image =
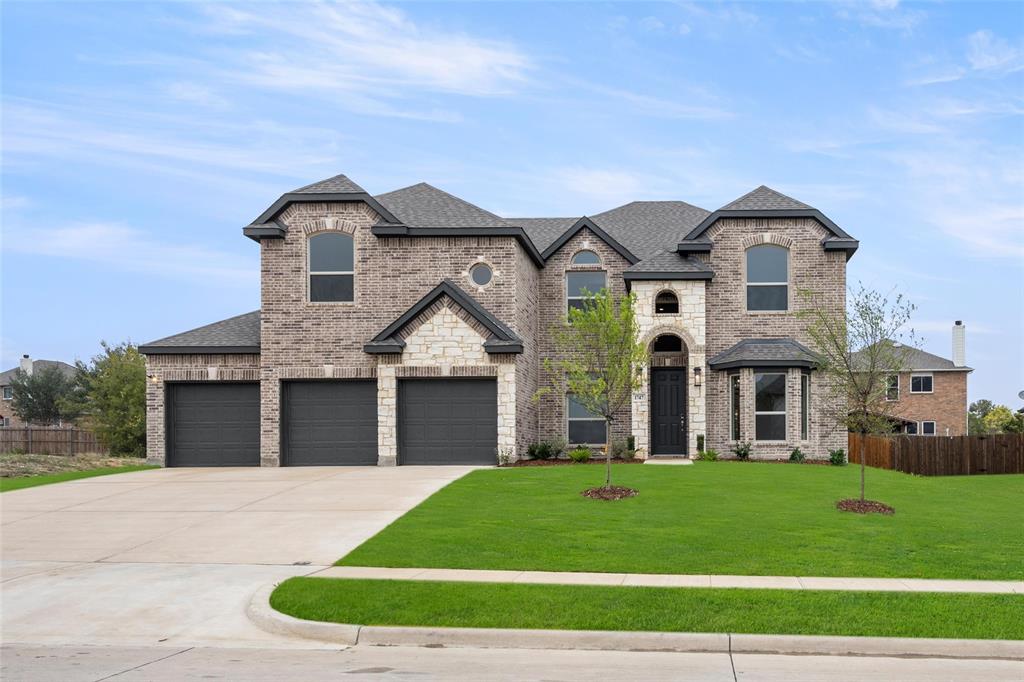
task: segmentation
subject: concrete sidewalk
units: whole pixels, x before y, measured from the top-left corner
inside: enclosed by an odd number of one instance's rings
[[[1024,594],[1024,581],[937,580],[933,579],[766,576],[690,575],[561,572],[362,567],[352,566],[335,566],[310,574],[314,577],[370,579],[524,583],[548,584],[665,587],[780,589],[805,590],[987,593],[1007,594]]]

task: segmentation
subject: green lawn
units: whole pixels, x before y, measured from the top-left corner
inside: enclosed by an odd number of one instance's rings
[[[0,492],[5,492],[27,488],[79,479],[150,469],[159,467],[141,465],[118,467],[106,467],[80,471],[68,471],[60,473],[43,475],[12,478],[0,478]]]
[[[639,496],[613,503],[582,498],[579,491],[603,482],[603,468],[591,466],[516,468],[477,471],[447,486],[338,562],[343,565],[656,573],[949,578],[1024,580],[1024,475],[925,478],[876,469],[867,470],[868,497],[888,503],[897,509],[894,516],[841,513],[834,508],[836,500],[857,495],[859,470],[854,466],[843,467],[719,462],[680,466],[621,465],[614,467],[613,482],[638,488]]]
[[[1024,597],[1019,595],[959,594],[617,587],[299,578],[287,580],[272,593],[271,605],[279,611],[303,619],[369,625],[706,632],[800,634],[991,639],[1024,639]]]

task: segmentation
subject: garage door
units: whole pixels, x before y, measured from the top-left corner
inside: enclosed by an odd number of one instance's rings
[[[377,465],[377,393],[375,381],[311,381],[285,383],[283,389],[283,464],[289,466],[356,465]]]
[[[399,381],[398,423],[399,427],[399,463],[405,465],[467,464],[495,464],[497,441],[497,406],[496,383],[495,379],[407,379]]]
[[[260,392],[258,383],[196,383],[192,384],[168,384],[167,414],[168,434],[167,466],[258,466],[260,462]]]

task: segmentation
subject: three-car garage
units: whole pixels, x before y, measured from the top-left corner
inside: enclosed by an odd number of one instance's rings
[[[494,377],[480,378],[421,378],[397,379],[397,417],[398,465],[495,464],[497,441],[497,389]],[[378,404],[376,380],[306,380],[280,382],[280,462],[282,466],[333,466],[376,465],[378,461]],[[260,466],[260,425],[263,418],[260,407],[260,385],[255,382],[199,382],[166,384],[166,437],[168,466]]]

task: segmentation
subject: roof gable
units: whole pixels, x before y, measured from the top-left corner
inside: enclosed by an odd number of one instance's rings
[[[632,253],[624,246],[588,217],[584,216],[576,221],[571,227],[564,232],[541,253],[542,257],[546,261],[566,243],[583,229],[589,229],[620,255],[632,264],[638,262],[639,258]]]
[[[338,175],[292,190],[291,194],[311,194],[334,193],[366,193],[366,191],[360,186],[343,174]]]
[[[487,353],[521,353],[523,349],[523,341],[519,336],[495,317],[468,294],[449,280],[444,280],[372,339],[364,345],[364,351],[373,354],[401,353],[406,345],[401,336],[428,308],[445,298],[450,299],[484,329],[488,336],[483,345]]]
[[[753,210],[758,211],[763,210],[814,209],[812,207],[766,186],[762,185],[724,206],[720,210]]]

